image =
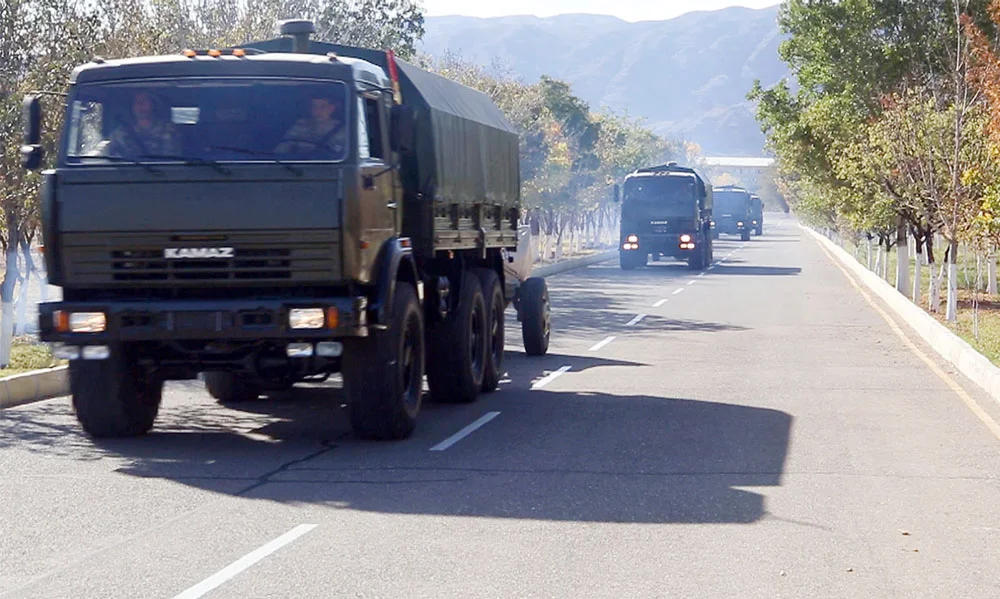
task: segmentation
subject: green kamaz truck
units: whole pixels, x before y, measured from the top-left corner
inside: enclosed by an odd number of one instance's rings
[[[65,103],[65,124],[54,169],[43,171],[42,207],[46,265],[52,283],[63,288],[63,301],[40,306],[40,334],[68,362],[73,404],[82,427],[95,438],[139,435],[153,427],[165,381],[203,378],[210,393],[221,402],[237,402],[341,372],[354,428],[364,438],[401,439],[412,433],[422,401],[425,372],[432,400],[466,403],[497,387],[503,371],[505,307],[516,306],[528,355],[545,354],[551,329],[545,279],[511,277],[509,266],[516,248],[520,210],[519,137],[488,96],[381,52],[312,41],[310,21],[286,21],[278,39],[228,49],[179,51],[176,55],[93,61],[74,70]],[[24,167],[37,171],[44,161],[39,97],[25,98]]]
[[[751,223],[752,215],[751,193],[744,188],[732,185],[714,187],[715,205],[713,225],[715,235],[723,234],[739,235],[742,241],[750,240],[751,231],[753,227]]]
[[[711,184],[694,169],[671,162],[667,164],[638,169],[625,178],[623,191],[615,187],[615,200],[622,203],[619,247],[620,267],[625,270],[646,266],[651,255],[656,260],[663,256],[687,261],[692,269],[703,269],[710,265],[713,259],[712,235],[710,226],[713,209],[713,190]]]

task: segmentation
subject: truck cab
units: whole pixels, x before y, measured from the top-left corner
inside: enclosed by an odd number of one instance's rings
[[[622,208],[619,251],[621,268],[627,270],[646,265],[650,256],[654,258],[667,257],[687,261],[691,268],[702,269],[712,262],[712,244],[710,224],[713,207],[713,188],[696,170],[670,163],[664,165],[639,169],[625,178],[621,195]]]
[[[733,185],[715,187],[714,192],[715,201],[714,220],[714,228],[715,236],[722,234],[739,235],[742,241],[749,240],[752,227],[751,222],[752,218],[751,195],[749,191],[741,187]]]

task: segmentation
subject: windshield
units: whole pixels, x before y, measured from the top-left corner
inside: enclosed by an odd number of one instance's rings
[[[625,182],[624,200],[627,207],[633,210],[638,210],[643,214],[653,214],[665,216],[693,216],[696,203],[695,184],[694,178],[689,176],[657,176],[655,177],[638,177]]]
[[[66,140],[65,156],[67,164],[85,164],[115,160],[146,161],[200,161],[274,159],[342,161],[348,154],[347,86],[341,82],[296,80],[222,79],[186,79],[182,80],[94,84],[81,86],[71,98]]]
[[[748,201],[748,197],[745,193],[728,191],[716,191],[713,198],[714,204],[713,213],[721,215],[730,215],[743,214],[747,211]]]

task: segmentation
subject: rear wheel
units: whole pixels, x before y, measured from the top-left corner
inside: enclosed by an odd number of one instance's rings
[[[757,236],[761,236],[763,231],[762,224],[758,224],[756,230],[756,234]]]
[[[487,351],[482,388],[483,392],[491,392],[497,389],[503,370],[505,323],[505,312],[506,304],[502,287],[500,280],[495,271],[488,269],[477,269],[475,273],[479,279],[484,297],[486,312]]]
[[[539,356],[547,354],[551,333],[551,311],[547,286],[545,279],[540,277],[534,277],[526,280],[519,291],[519,309],[521,313],[522,327],[522,336],[526,354],[530,356]]]
[[[260,388],[235,373],[218,371],[204,373],[205,386],[210,395],[222,404],[241,403],[257,399],[260,394]]]
[[[486,306],[478,277],[469,272],[464,272],[461,280],[458,305],[445,321],[433,324],[428,334],[430,351],[427,373],[431,396],[435,401],[453,403],[468,403],[474,401],[483,386],[488,347]]]
[[[75,360],[69,363],[69,371],[73,406],[78,420],[86,433],[95,438],[116,438],[142,435],[152,429],[162,397],[162,381],[143,371],[125,346],[112,347],[111,356],[105,360]]]
[[[345,393],[350,405],[351,422],[355,433],[362,437],[383,440],[397,440],[409,437],[414,430],[421,403],[425,359],[423,318],[414,287],[408,283],[398,281],[392,305],[392,315],[389,327],[384,330],[372,330],[368,338],[351,338],[346,340],[342,366]]]

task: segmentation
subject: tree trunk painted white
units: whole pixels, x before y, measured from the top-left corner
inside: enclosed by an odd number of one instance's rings
[[[946,320],[949,322],[957,322],[957,307],[958,281],[959,271],[957,261],[957,256],[958,244],[953,242],[950,247],[948,262],[948,275],[947,286],[946,309]]]
[[[941,282],[943,278],[946,264],[942,264],[939,268],[935,268],[936,264],[929,264],[930,276],[928,299],[928,308],[931,313],[939,313],[940,301],[940,292]]]
[[[922,253],[917,253],[915,257],[914,266],[914,275],[912,283],[911,296],[912,301],[916,304],[919,304],[921,291],[922,274],[921,270],[923,255]]]
[[[875,263],[874,271],[876,275],[881,276],[882,247],[880,243],[876,248],[876,252]]]
[[[992,295],[997,295],[998,291],[997,284],[997,257],[995,253],[990,253],[987,258],[987,292]]]
[[[909,247],[907,241],[907,235],[904,227],[901,225],[897,232],[897,253],[896,276],[896,290],[904,295],[910,290],[909,277]]]
[[[867,252],[867,266],[868,270],[873,270],[872,257],[872,240],[868,237],[866,246]]]
[[[3,282],[0,286],[0,367],[4,368],[10,365],[11,352],[14,329],[14,295],[16,283],[19,277],[17,259],[17,241],[9,245],[6,258],[6,269]],[[12,236],[16,241],[16,236]]]

